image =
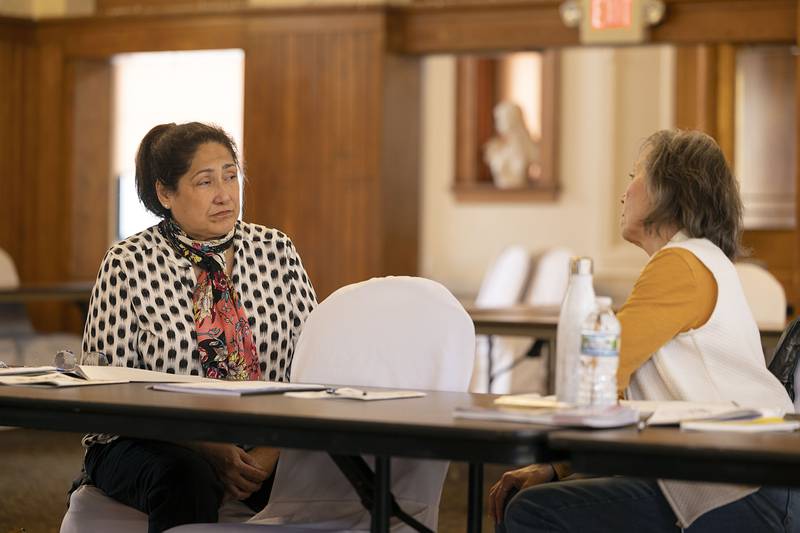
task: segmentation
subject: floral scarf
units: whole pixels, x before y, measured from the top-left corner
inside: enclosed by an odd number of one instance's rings
[[[211,378],[233,380],[260,380],[261,375],[254,337],[238,295],[229,277],[225,272],[225,251],[233,244],[238,224],[226,235],[218,239],[207,241],[193,241],[172,219],[165,219],[158,226],[159,232],[177,252],[201,269],[193,294],[193,311],[202,368],[205,376]]]

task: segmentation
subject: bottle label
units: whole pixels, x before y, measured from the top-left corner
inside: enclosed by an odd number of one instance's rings
[[[583,355],[596,356],[611,356],[616,357],[619,353],[619,334],[615,333],[596,332],[584,333],[581,336],[581,352]]]

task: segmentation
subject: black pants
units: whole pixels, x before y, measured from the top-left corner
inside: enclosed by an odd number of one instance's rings
[[[148,515],[148,533],[158,533],[181,524],[217,522],[224,489],[210,463],[195,451],[173,443],[149,440],[120,438],[108,444],[91,446],[87,452],[85,460],[85,469],[93,484],[109,496]],[[263,483],[261,489],[244,502],[254,510],[259,510],[267,504],[273,477]]]

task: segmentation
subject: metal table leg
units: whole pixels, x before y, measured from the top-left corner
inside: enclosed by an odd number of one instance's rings
[[[371,522],[371,531],[374,533],[388,533],[391,513],[390,492],[391,479],[390,464],[390,458],[386,456],[375,456],[375,468],[374,503]]]
[[[483,463],[469,463],[469,470],[468,505],[468,533],[481,533],[482,526],[483,504],[482,496],[483,484]]]
[[[487,335],[487,388],[486,393],[492,393],[492,387],[494,379],[493,358],[493,353],[494,337],[491,335]]]

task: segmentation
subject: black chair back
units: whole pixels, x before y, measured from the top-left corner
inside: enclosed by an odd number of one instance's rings
[[[797,318],[785,329],[778,342],[773,358],[768,367],[771,373],[776,376],[784,386],[793,402],[795,399],[795,372],[800,354],[800,318]]]

